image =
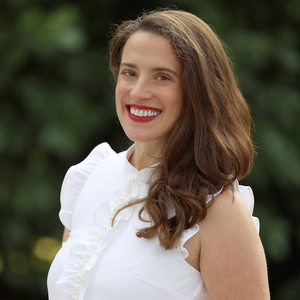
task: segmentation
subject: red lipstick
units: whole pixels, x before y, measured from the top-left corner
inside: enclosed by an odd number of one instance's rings
[[[127,105],[126,107],[128,115],[130,119],[136,122],[149,122],[153,120],[157,117],[158,117],[160,113],[161,111],[154,108],[148,107],[149,106],[131,105]],[[159,112],[159,114],[155,115],[156,116],[152,116],[140,117],[135,115],[130,112],[130,108],[134,108],[140,110],[148,111],[152,111]]]

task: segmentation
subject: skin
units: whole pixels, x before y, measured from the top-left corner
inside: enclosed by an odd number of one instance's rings
[[[65,228],[64,227],[64,231],[62,241],[63,243],[67,241],[70,235],[71,231],[69,229]]]
[[[161,156],[162,145],[182,111],[182,100],[183,96],[181,80],[182,66],[167,40],[160,36],[144,32],[137,32],[130,37],[124,47],[119,75],[116,90],[116,105],[118,117],[127,136],[135,142],[135,151],[129,161],[135,167],[140,170],[157,162]],[[212,300],[270,300],[268,285],[267,269],[264,251],[250,214],[242,199],[230,187],[214,198],[212,205],[208,209],[206,218],[198,224],[200,228],[199,232],[186,242],[184,246],[188,251],[189,255],[186,261],[200,273]],[[140,105],[146,105],[160,111],[159,115],[152,121],[143,123],[135,122],[129,117],[126,106],[131,104]],[[63,241],[68,239],[71,230],[65,229]]]

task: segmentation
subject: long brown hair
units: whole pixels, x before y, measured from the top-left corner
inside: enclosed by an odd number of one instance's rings
[[[155,168],[152,179],[149,184],[149,192],[147,197],[136,201],[127,205],[143,202],[143,206],[139,214],[140,219],[146,221],[141,217],[144,210],[151,219],[151,226],[142,229],[137,232],[138,237],[150,238],[158,235],[161,245],[167,249],[173,248],[184,230],[190,228],[205,218],[207,210],[207,195],[212,195],[222,188],[231,185],[234,180],[242,178],[250,172],[252,165],[254,150],[250,135],[251,125],[251,117],[248,107],[237,86],[227,57],[221,42],[214,32],[203,20],[188,12],[167,9],[145,13],[135,20],[125,21],[115,29],[110,45],[110,68],[116,81],[117,80],[124,46],[129,37],[137,31],[145,31],[165,37],[170,43],[183,66],[182,82],[184,89],[183,110],[164,146],[162,162]],[[170,207],[175,211],[174,215],[169,218],[168,211]]]

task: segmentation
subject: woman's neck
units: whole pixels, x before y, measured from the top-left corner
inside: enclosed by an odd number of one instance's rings
[[[134,151],[132,155],[131,155],[129,159],[129,163],[132,165],[139,171],[152,165],[161,161],[162,160],[161,147],[153,146],[147,145],[139,143],[135,143],[134,146]]]

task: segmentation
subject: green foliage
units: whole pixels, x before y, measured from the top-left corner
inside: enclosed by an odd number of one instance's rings
[[[117,152],[126,148],[126,139],[117,121],[114,109],[114,84],[108,69],[107,52],[107,34],[111,23],[130,18],[134,18],[142,11],[174,4],[197,15],[213,26],[218,34],[229,48],[228,54],[233,62],[238,83],[251,108],[255,125],[253,135],[258,147],[253,172],[243,183],[251,185],[256,196],[256,206],[255,213],[261,220],[261,236],[265,249],[269,266],[270,285],[273,299],[295,300],[300,298],[299,280],[300,226],[299,216],[300,174],[300,53],[300,4],[299,0],[270,0],[243,2],[236,0],[176,0],[142,1],[130,0],[96,1],[2,0],[0,12],[0,252],[0,298],[46,299],[46,276],[50,263],[60,246],[62,228],[57,216],[59,209],[59,191],[63,177],[68,167],[82,160],[94,146],[103,141],[108,141]]]

